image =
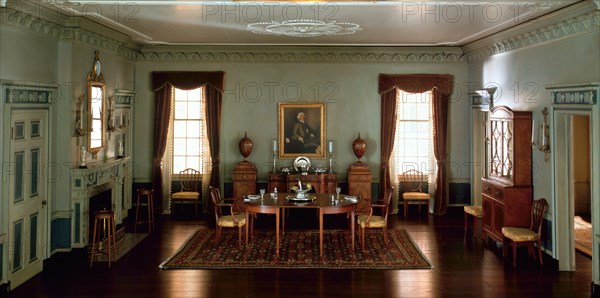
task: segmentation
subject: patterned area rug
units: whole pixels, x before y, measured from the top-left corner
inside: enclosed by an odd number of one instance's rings
[[[248,245],[248,249],[243,245],[239,248],[237,230],[229,229],[223,230],[220,245],[214,246],[214,230],[201,229],[196,232],[175,254],[160,265],[161,269],[225,269],[264,268],[295,269],[302,268],[325,269],[431,269],[432,265],[416,245],[406,230],[397,230],[389,231],[389,245],[385,247],[381,230],[366,233],[365,251],[361,250],[359,241],[357,241],[355,251],[351,250],[350,232],[341,230],[329,230],[324,232],[324,256],[320,258],[319,245],[319,231],[287,231],[280,239],[280,255],[276,258],[275,251],[275,231],[255,231],[253,241]]]

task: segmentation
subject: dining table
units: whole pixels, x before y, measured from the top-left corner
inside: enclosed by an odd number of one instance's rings
[[[280,210],[279,214],[285,214],[286,209],[294,209],[298,208],[305,209],[318,209],[319,229],[320,256],[323,257],[323,237],[324,215],[329,214],[350,214],[351,244],[353,251],[355,248],[355,237],[354,233],[355,225],[355,207],[358,201],[356,197],[342,194],[338,195],[325,193],[308,193],[303,196],[298,197],[297,193],[267,193],[263,195],[249,196],[244,199],[244,205],[256,207],[261,206],[278,208]],[[285,216],[281,216],[282,233],[285,233]]]

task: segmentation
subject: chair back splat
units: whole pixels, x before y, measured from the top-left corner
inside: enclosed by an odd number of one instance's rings
[[[503,256],[507,256],[508,246],[512,245],[513,261],[513,266],[516,266],[516,252],[517,246],[526,245],[528,248],[529,254],[536,258],[533,244],[536,243],[538,249],[538,253],[540,264],[543,265],[543,260],[541,250],[541,238],[543,217],[548,207],[547,201],[543,198],[534,201],[531,210],[531,220],[529,228],[517,227],[502,227],[503,241]]]
[[[172,194],[171,195],[172,212],[174,213],[174,204],[178,202],[193,201],[194,203],[195,215],[197,218],[198,208],[198,202],[200,197],[200,193],[198,187],[202,177],[200,172],[192,168],[188,168],[178,173],[180,175],[178,176],[181,186],[181,190]]]
[[[402,196],[404,208],[404,217],[407,218],[408,202],[410,201],[414,201],[418,202],[418,211],[420,215],[420,208],[422,203],[426,203],[427,207],[427,213],[429,213],[429,206],[430,198],[429,194],[422,191],[422,185],[425,179],[425,175],[421,172],[415,169],[411,169],[401,174],[398,178],[399,184],[403,185],[404,189]]]

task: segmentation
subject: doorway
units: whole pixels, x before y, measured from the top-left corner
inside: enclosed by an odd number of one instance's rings
[[[556,244],[557,259],[559,260],[559,271],[576,271],[575,258],[576,250],[591,255],[592,251],[592,203],[591,154],[592,150],[591,133],[591,111],[577,110],[554,110],[555,154],[554,181],[556,204],[556,210],[555,215],[556,223],[555,227],[557,239]],[[589,237],[584,235],[589,233]]]

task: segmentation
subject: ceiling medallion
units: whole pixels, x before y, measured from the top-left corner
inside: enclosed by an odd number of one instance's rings
[[[296,37],[309,37],[343,35],[352,34],[361,29],[358,24],[350,23],[339,23],[335,21],[326,22],[314,20],[286,20],[288,21],[278,22],[275,21],[254,23],[247,25],[247,29],[256,34],[281,35]]]

